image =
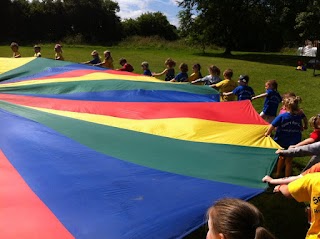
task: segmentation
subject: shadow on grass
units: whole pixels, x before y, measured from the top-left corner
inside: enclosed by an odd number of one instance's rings
[[[277,65],[292,66],[297,66],[297,60],[301,60],[305,63],[314,58],[292,55],[286,55],[279,53],[254,53],[236,52],[232,54],[216,53],[196,53],[193,55],[204,57],[211,57],[229,59],[241,60],[246,61],[257,62],[261,63]]]

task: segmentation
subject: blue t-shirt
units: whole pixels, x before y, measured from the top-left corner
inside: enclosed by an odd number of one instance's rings
[[[264,102],[263,112],[267,115],[272,116],[276,116],[277,114],[278,105],[281,103],[282,99],[280,95],[277,91],[270,89],[269,89],[266,91],[267,95]]]
[[[180,73],[176,75],[174,79],[178,82],[187,82],[188,80],[188,74],[184,72],[180,72]]]
[[[287,112],[284,113],[279,115],[273,120],[271,124],[275,127],[277,127],[276,132],[274,139],[279,145],[285,148],[287,148],[291,145],[297,144],[301,141],[302,133],[301,134],[302,126],[302,119],[305,117],[304,113],[300,113],[295,115]]]
[[[254,96],[254,92],[252,88],[250,86],[244,85],[240,85],[237,87],[232,91],[234,95],[237,95],[238,99],[238,101],[243,100],[249,100]]]
[[[94,58],[88,63],[93,64],[97,64],[101,62],[100,58],[98,57]]]
[[[150,70],[149,69],[145,69],[147,70],[144,70],[143,75],[152,76],[152,74]]]

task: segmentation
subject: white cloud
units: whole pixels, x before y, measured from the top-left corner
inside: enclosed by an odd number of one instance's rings
[[[136,18],[138,17],[142,14],[148,12],[155,12],[159,11],[163,13],[163,14],[167,16],[169,22],[174,25],[178,26],[178,21],[177,14],[179,10],[178,5],[175,0],[143,0],[145,1],[139,0],[116,0],[116,2],[118,2],[120,9],[120,13],[119,11],[118,15],[121,19]]]

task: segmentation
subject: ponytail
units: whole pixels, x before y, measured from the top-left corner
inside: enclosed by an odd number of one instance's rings
[[[265,228],[261,226],[260,226],[256,228],[256,232],[255,237],[254,239],[275,239],[275,237]]]

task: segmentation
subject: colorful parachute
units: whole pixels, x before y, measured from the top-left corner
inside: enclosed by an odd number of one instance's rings
[[[266,185],[260,181],[263,176],[271,172],[276,160],[275,149],[279,147],[270,137],[263,137],[267,125],[257,114],[249,101],[218,103],[219,93],[209,87],[165,82],[150,77],[104,69],[84,65],[38,58],[26,58],[16,59],[0,58],[0,133],[0,238],[42,238],[106,238],[110,239],[141,238],[181,238],[205,223],[205,210],[216,200],[223,197],[235,197],[247,200],[264,191]]]

